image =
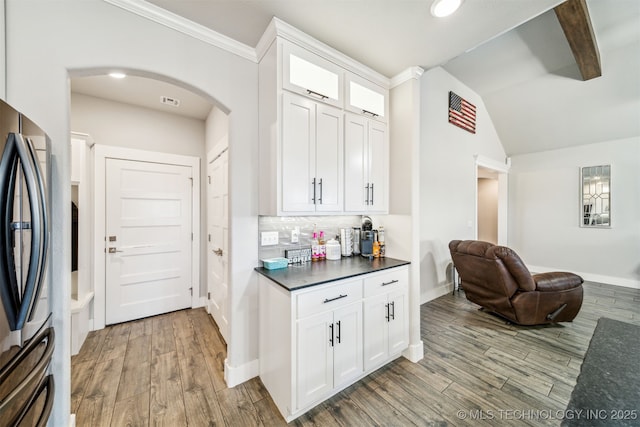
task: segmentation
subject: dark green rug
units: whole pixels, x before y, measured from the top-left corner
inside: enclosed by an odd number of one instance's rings
[[[600,318],[598,322],[588,348],[561,426],[640,426],[640,326],[607,318]]]

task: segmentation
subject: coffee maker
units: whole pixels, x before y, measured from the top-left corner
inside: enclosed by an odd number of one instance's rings
[[[361,255],[367,257],[373,256],[373,245],[375,238],[373,227],[371,219],[367,216],[363,216],[361,229],[360,250]]]

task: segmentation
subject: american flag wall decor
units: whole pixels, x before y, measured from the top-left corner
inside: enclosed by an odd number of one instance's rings
[[[474,134],[476,133],[476,107],[451,91],[449,93],[449,122]]]

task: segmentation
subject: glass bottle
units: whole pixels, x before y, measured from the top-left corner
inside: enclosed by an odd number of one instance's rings
[[[325,260],[326,258],[326,242],[324,236],[324,232],[320,230],[320,236],[318,241],[319,245],[319,260]]]
[[[311,245],[312,253],[312,259],[310,259],[314,262],[318,261],[320,259],[319,256],[320,249],[319,248],[319,243],[316,232],[314,232],[312,241]]]
[[[374,241],[372,247],[372,251],[373,257],[377,258],[378,257],[380,256],[380,244],[377,235],[379,234],[378,233],[374,231]]]
[[[380,226],[378,232],[379,252],[379,256],[381,257],[385,257],[386,253],[385,236],[384,226]]]

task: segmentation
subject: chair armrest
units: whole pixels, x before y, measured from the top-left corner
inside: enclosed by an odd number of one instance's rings
[[[536,290],[542,292],[550,292],[567,290],[579,287],[583,283],[583,279],[579,276],[575,274],[567,272],[550,272],[548,273],[542,273],[533,275],[533,278],[536,284]]]

